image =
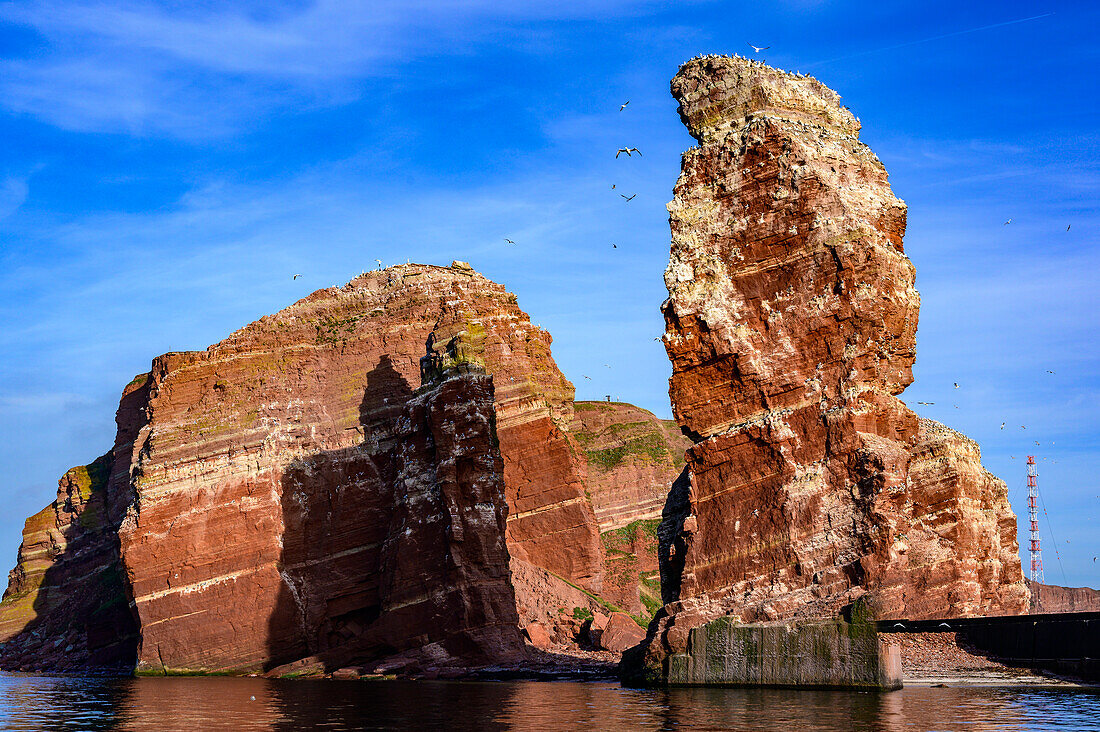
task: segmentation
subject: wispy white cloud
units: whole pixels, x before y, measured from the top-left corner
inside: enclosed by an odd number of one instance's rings
[[[28,185],[25,179],[9,176],[0,181],[0,221],[12,214],[22,206],[28,196]]]
[[[0,268],[0,287],[11,295],[7,306],[0,305],[0,350],[7,354],[0,365],[0,392],[43,392],[62,380],[78,391],[114,390],[164,351],[207,347],[253,319],[286,306],[315,289],[339,284],[382,259],[387,265],[410,260],[444,264],[463,259],[520,295],[520,305],[556,337],[555,354],[566,373],[579,381],[579,372],[602,377],[606,383],[582,383],[582,397],[600,397],[608,391],[667,414],[667,360],[653,337],[663,330],[657,306],[665,296],[661,276],[667,257],[664,183],[675,171],[638,182],[638,198],[628,205],[608,188],[602,170],[546,168],[491,179],[469,187],[407,186],[366,178],[353,159],[276,181],[244,182],[210,178],[167,207],[144,212],[95,214],[25,232],[34,250],[6,255]],[[37,360],[23,362],[20,352]]]
[[[333,0],[279,5],[247,4],[206,5],[191,9],[145,2],[119,4],[56,1],[33,4],[0,4],[0,21],[34,30],[46,46],[32,57],[0,59],[0,103],[15,112],[30,114],[66,129],[199,138],[222,135],[271,110],[294,105],[323,105],[348,101],[360,93],[354,82],[370,76],[392,73],[419,56],[464,54],[481,40],[514,32],[525,24],[554,19],[586,19],[643,13],[660,4],[652,0],[577,0],[554,3],[521,1],[504,4],[490,0],[375,0],[368,2]]]

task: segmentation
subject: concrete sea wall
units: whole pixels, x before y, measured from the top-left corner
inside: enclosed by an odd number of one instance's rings
[[[901,670],[900,655],[896,646],[884,646],[872,623],[846,622],[842,619],[802,622],[743,624],[729,617],[723,617],[690,629],[686,652],[668,655],[663,669],[647,669],[647,674],[623,680],[647,684],[678,686],[690,685],[843,688],[889,690],[901,688]],[[624,666],[631,665],[624,657]]]

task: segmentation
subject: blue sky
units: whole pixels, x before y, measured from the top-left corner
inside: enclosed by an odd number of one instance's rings
[[[383,262],[465,260],[518,294],[520,305],[555,336],[554,355],[583,398],[618,397],[668,417],[668,360],[658,342],[669,236],[665,209],[688,138],[667,87],[679,64],[698,53],[751,52],[746,43],[772,47],[760,56],[778,67],[811,73],[839,92],[864,124],[863,138],[887,165],[896,194],[910,205],[906,249],[916,265],[922,301],[915,383],[903,396],[912,407],[979,440],[989,469],[1007,481],[1017,513],[1023,511],[1023,456],[1036,453],[1052,535],[1044,533],[1047,581],[1100,587],[1100,363],[1100,235],[1100,109],[1094,70],[1100,66],[1100,6],[1083,2],[733,2],[384,0],[321,2],[0,2],[0,375],[1,565],[13,563],[23,518],[51,501],[59,475],[109,448],[120,388],[164,351],[204,348],[247,322]],[[639,147],[644,157],[613,159],[622,145]]]

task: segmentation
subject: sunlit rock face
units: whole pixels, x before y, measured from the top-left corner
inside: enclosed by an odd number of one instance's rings
[[[256,668],[369,642],[380,655],[401,645],[373,629],[407,611],[407,601],[386,601],[384,555],[393,541],[394,504],[415,481],[397,458],[401,442],[435,441],[435,435],[405,436],[408,406],[424,378],[433,379],[441,369],[488,371],[495,381],[494,418],[508,510],[506,532],[509,550],[578,583],[599,582],[598,532],[560,424],[571,418],[572,387],[552,363],[549,335],[534,327],[506,290],[459,263],[449,268],[408,265],[366,274],[342,288],[324,289],[273,316],[265,317],[204,352],[164,356],[153,365],[149,426],[139,446],[136,506],[121,531],[123,561],[131,575],[135,605],[144,632],[140,664],[208,668]],[[407,507],[407,530],[433,518]],[[424,593],[450,591],[446,582]]]
[[[670,496],[662,538],[664,590],[672,617],[662,620],[663,643],[676,642],[686,628],[726,613],[747,620],[827,616],[868,592],[883,617],[925,617],[1017,613],[1027,608],[1015,537],[1015,521],[1002,483],[981,469],[976,445],[942,427],[921,421],[897,397],[912,380],[919,298],[914,288],[914,268],[902,250],[907,208],[891,191],[883,164],[858,138],[860,123],[821,82],[741,58],[708,56],[685,63],[671,83],[681,117],[700,145],[685,152],[669,211],[673,245],[665,278],[670,296],[661,308],[666,320],[665,344],[673,366],[670,388],[674,416],[697,443],[688,453],[688,482]]]

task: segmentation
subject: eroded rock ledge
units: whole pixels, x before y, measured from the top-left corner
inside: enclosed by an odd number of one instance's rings
[[[1014,519],[1003,483],[982,470],[977,446],[959,434],[916,416],[897,397],[911,381],[919,303],[912,265],[903,252],[906,206],[892,194],[882,162],[858,139],[859,123],[820,82],[738,57],[707,56],[687,62],[671,82],[681,116],[700,146],[685,152],[670,211],[672,242],[667,284],[665,345],[673,365],[670,391],[675,419],[698,443],[689,450],[686,481],[671,494],[661,534],[666,611],[650,634],[650,656],[683,653],[689,629],[723,615],[746,621],[827,617],[867,594],[883,618],[1025,613],[1028,601],[1018,559]]]

